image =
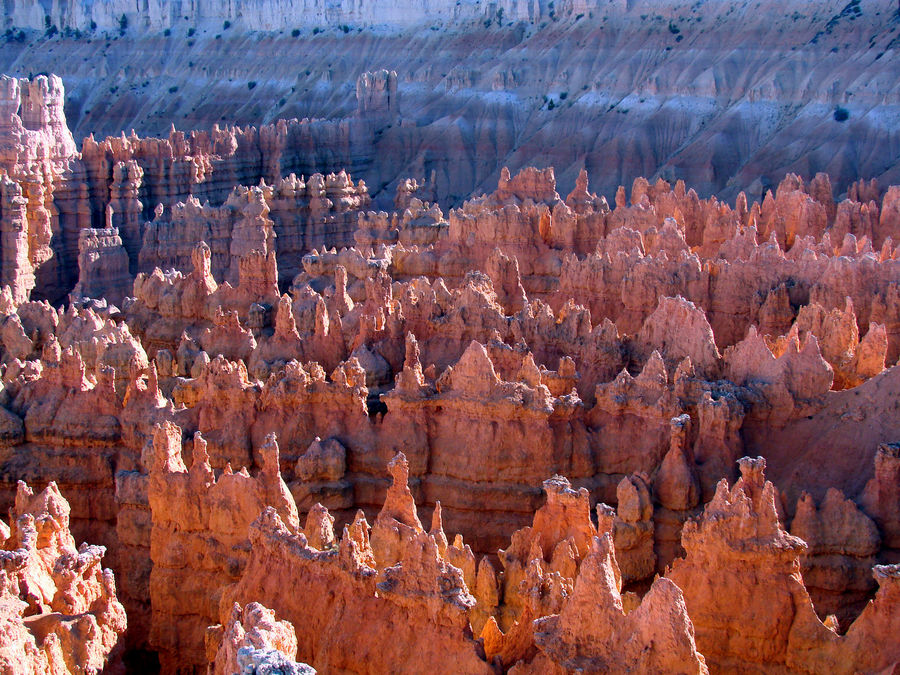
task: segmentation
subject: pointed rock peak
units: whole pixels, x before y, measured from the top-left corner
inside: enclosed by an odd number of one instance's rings
[[[369,535],[370,527],[362,510],[358,509],[352,522],[347,529],[349,534],[359,545],[369,548]]]
[[[409,463],[404,453],[400,452],[388,463],[388,469],[393,481],[392,488],[396,488],[399,486],[406,486],[409,472]]]
[[[151,476],[154,472],[174,473],[185,473],[187,470],[184,464],[182,454],[182,429],[170,421],[166,421],[155,426],[153,431],[152,446],[153,457],[150,467]]]
[[[694,378],[695,374],[693,364],[689,356],[687,356],[681,361],[676,369],[673,380],[677,382],[681,380]]]
[[[643,474],[632,474],[622,478],[617,487],[616,493],[618,517],[627,522],[646,521],[652,519],[653,509],[648,484],[648,479]]]
[[[409,332],[406,334],[404,364],[403,369],[397,376],[397,388],[401,390],[410,393],[419,392],[425,384],[425,379],[420,360],[420,351],[418,342],[413,333]]]
[[[682,544],[688,552],[694,546],[704,547],[712,537],[729,548],[740,549],[750,546],[760,551],[770,551],[788,560],[808,547],[801,539],[787,534],[781,526],[776,501],[777,497],[775,486],[764,478],[765,460],[761,457],[745,457],[738,460],[741,476],[731,490],[725,478],[718,483],[715,496],[707,505],[701,518],[695,523],[688,523],[683,531]]]
[[[773,230],[770,235],[767,241],[768,245],[776,250],[776,252],[783,256],[783,251],[781,246],[779,242],[777,232]]]
[[[418,531],[424,531],[417,514],[415,502],[408,484],[409,472],[409,464],[404,453],[400,452],[388,463],[388,469],[392,477],[392,483],[387,492],[385,502],[377,519],[391,518]]]
[[[582,564],[576,581],[572,602],[585,601],[591,598],[599,607],[614,608],[623,614],[621,597],[622,577],[615,556],[612,536],[608,533],[591,538],[589,551]]]
[[[195,276],[202,280],[212,280],[211,265],[211,249],[205,241],[200,241],[194,248],[192,252],[192,263]]]
[[[517,380],[524,382],[530,387],[535,388],[541,384],[541,373],[535,363],[532,353],[529,351],[524,355],[521,366],[517,375]]]
[[[374,570],[376,566],[376,560],[370,543],[369,532],[369,527],[362,510],[358,510],[352,523],[344,528],[341,540],[339,544],[339,558],[344,569],[356,572],[362,572],[366,575],[374,575]]]
[[[299,335],[293,313],[291,300],[289,296],[284,293],[279,300],[276,316],[275,334],[279,337],[288,339],[299,340]]]
[[[442,509],[440,501],[436,501],[434,510],[432,516],[431,528],[429,533],[434,539],[438,546],[439,551],[442,557],[445,555],[448,545],[448,541],[443,528],[442,517]]]
[[[280,453],[276,435],[273,431],[266,436],[263,444],[259,449],[259,453],[262,465],[261,475],[273,477],[280,477]]]
[[[325,551],[333,549],[336,543],[334,531],[334,518],[322,504],[316,502],[310,510],[308,514],[303,532],[307,538],[308,545],[321,551]]]
[[[414,370],[417,368],[421,369],[420,356],[420,350],[418,342],[415,336],[412,332],[407,332],[405,343],[405,350],[404,369],[409,369]]]
[[[479,342],[473,340],[455,365],[450,376],[452,389],[475,395],[482,395],[489,394],[492,389],[498,385],[500,381],[497,375],[492,362],[484,346]]]
[[[665,363],[658,350],[654,349],[641,372],[635,380],[641,385],[666,387],[668,383],[668,374]]]
[[[326,304],[323,298],[317,293],[315,303],[315,334],[318,336],[327,336],[329,332],[330,321]]]
[[[200,431],[194,433],[193,439],[192,462],[192,470],[199,469],[205,469],[210,467],[210,458],[207,447],[207,443]]]
[[[718,370],[720,357],[711,327],[704,311],[693,303],[680,296],[661,298],[656,309],[644,322],[637,337],[636,343],[639,353],[646,354],[658,345],[662,345],[661,354],[668,368],[672,371],[680,361],[689,355],[698,373],[708,377],[715,376]]]
[[[588,179],[588,175],[586,169],[582,168],[579,173],[578,177],[576,179],[576,189],[582,192],[587,192],[589,183]]]
[[[25,482],[20,480],[17,485],[14,508],[14,516],[21,516],[29,513],[38,521],[44,520],[49,517],[54,521],[51,525],[52,529],[59,531],[68,530],[71,508],[59,490],[55,481],[49,482],[45,488],[36,494]]]

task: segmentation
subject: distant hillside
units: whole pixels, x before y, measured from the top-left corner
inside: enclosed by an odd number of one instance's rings
[[[555,165],[562,190],[570,189],[579,170],[586,166],[597,189],[610,197],[617,186],[639,175],[683,178],[701,192],[733,198],[741,188],[757,199],[788,171],[807,176],[827,170],[839,194],[856,177],[877,178],[884,184],[900,182],[900,85],[897,74],[900,22],[894,0],[751,2],[506,2],[330,3],[275,0],[192,4],[195,13],[181,13],[181,2],[148,2],[144,12],[129,14],[134,2],[55,2],[51,4],[8,2],[6,42],[0,48],[0,71],[19,76],[54,71],[62,76],[68,93],[66,113],[76,138],[135,130],[141,135],[166,133],[173,122],[179,129],[208,128],[214,123],[260,124],[291,117],[341,118],[356,113],[356,80],[360,73],[381,68],[397,70],[399,81],[398,119],[366,138],[314,151],[323,171],[354,164],[376,195],[403,176],[436,174],[439,198],[449,203],[496,184],[500,166]]]

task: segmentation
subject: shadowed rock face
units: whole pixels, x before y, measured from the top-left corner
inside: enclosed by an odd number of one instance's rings
[[[264,124],[283,118],[343,119],[342,132],[288,144],[279,175],[346,170],[371,185],[375,196],[410,175],[427,178],[436,171],[438,198],[453,205],[496,184],[499,167],[554,166],[566,192],[583,166],[590,170],[598,191],[610,198],[617,186],[641,175],[685,180],[704,196],[713,192],[731,200],[741,189],[757,200],[787,172],[829,172],[840,195],[857,177],[878,178],[884,184],[900,180],[896,120],[900,101],[890,55],[900,28],[894,1],[693,2],[506,2],[496,5],[425,1],[398,9],[397,3],[321,10],[285,0],[227,3],[228,10],[177,8],[170,3],[153,3],[140,15],[130,4],[70,2],[54,4],[52,24],[84,31],[80,38],[29,34],[24,43],[9,42],[0,53],[0,71],[22,75],[44,71],[61,74],[69,93],[67,113],[77,138],[134,129],[141,135],[166,135],[170,127],[209,129],[213,123]],[[359,75],[382,68],[397,72],[395,96],[357,101]],[[14,4],[10,24],[44,31],[44,16]],[[384,109],[391,103],[392,116],[357,133],[348,118]],[[123,13],[129,26],[118,37]]]

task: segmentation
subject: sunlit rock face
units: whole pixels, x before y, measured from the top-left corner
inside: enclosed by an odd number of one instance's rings
[[[638,2],[329,4],[255,0],[230,3],[55,3],[48,15],[26,3],[8,2],[0,84],[0,508],[11,513],[0,532],[0,668],[11,672],[322,673],[418,673],[733,672],[884,673],[897,664],[900,457],[900,194],[896,137],[897,99],[889,50],[900,29],[896,7],[886,2],[694,3]]]

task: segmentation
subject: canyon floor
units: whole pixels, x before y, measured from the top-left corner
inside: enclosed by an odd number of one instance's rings
[[[900,190],[900,100],[896,64],[900,16],[893,2],[549,2],[384,4],[389,22],[367,5],[323,9],[304,0],[241,0],[232,6],[64,2],[44,11],[17,0],[7,4],[0,84],[0,458],[0,543],[0,673],[414,674],[727,673],[887,674],[900,670]],[[288,16],[302,4],[309,12],[292,29]]]

